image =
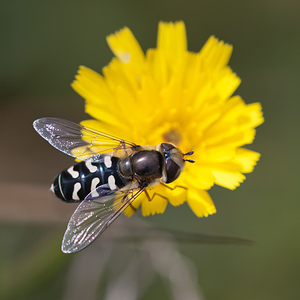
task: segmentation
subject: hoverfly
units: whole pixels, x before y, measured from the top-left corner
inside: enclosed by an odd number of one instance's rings
[[[144,192],[151,201],[151,199],[145,188],[158,184],[169,184],[178,178],[184,167],[186,161],[195,162],[184,157],[194,154],[192,151],[184,154],[171,143],[161,143],[157,147],[141,146],[80,125],[63,119],[47,117],[34,120],[33,127],[38,133],[55,148],[81,161],[73,166],[61,172],[55,179],[50,189],[60,199],[67,202],[80,202],[69,222],[63,238],[62,249],[63,253],[72,253],[82,250],[94,241],[109,226],[113,223],[128,206],[132,206],[135,199]]]

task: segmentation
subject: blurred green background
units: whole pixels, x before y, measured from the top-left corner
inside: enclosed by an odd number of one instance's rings
[[[204,299],[250,299],[298,299],[300,292],[299,276],[300,266],[300,243],[299,239],[300,215],[298,158],[299,154],[299,136],[300,20],[300,2],[291,0],[229,1],[186,0],[150,1],[117,0],[105,1],[59,1],[15,0],[1,3],[0,93],[1,99],[0,122],[1,126],[0,219],[0,299],[70,299],[70,288],[74,276],[82,283],[83,289],[87,290],[85,299],[94,299],[90,294],[89,284],[98,274],[91,274],[91,265],[98,265],[104,255],[100,250],[91,262],[86,254],[63,255],[60,250],[61,239],[68,220],[75,207],[70,207],[53,198],[48,191],[52,179],[58,172],[72,163],[72,159],[56,151],[43,141],[32,129],[32,120],[44,116],[57,116],[78,122],[87,118],[84,112],[84,101],[69,87],[80,64],[100,72],[113,56],[106,43],[105,37],[126,25],[132,30],[144,50],[156,45],[157,24],[161,20],[169,21],[184,20],[187,29],[189,50],[198,51],[211,34],[233,45],[234,50],[230,65],[243,81],[237,92],[248,103],[259,101],[263,106],[266,122],[258,129],[255,143],[248,147],[261,153],[262,157],[255,170],[237,190],[231,191],[215,186],[210,192],[218,210],[217,214],[204,219],[197,219],[186,205],[176,208],[169,206],[165,214],[145,219],[160,227],[212,234],[236,235],[253,239],[257,244],[251,247],[231,246],[212,246],[178,243],[179,252],[189,258]],[[163,280],[155,280],[139,299],[160,299],[173,298],[166,290]],[[103,296],[100,286],[96,293],[101,300]]]

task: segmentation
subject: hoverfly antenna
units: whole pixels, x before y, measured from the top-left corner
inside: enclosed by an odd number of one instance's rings
[[[195,163],[195,160],[189,159],[182,159],[186,162]],[[191,152],[188,152],[184,154],[183,155],[183,156],[192,155],[194,154],[194,151],[189,151]]]
[[[184,159],[185,162],[195,163],[195,160],[188,159]]]
[[[189,155],[193,155],[194,153],[194,151],[189,151],[191,152],[188,152],[182,155],[186,156]]]

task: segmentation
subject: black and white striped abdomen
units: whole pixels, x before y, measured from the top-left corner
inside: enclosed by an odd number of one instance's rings
[[[93,198],[98,196],[97,191],[94,190],[98,187],[103,185],[106,189],[117,190],[125,186],[129,181],[119,173],[119,165],[120,159],[116,157],[112,157],[108,155],[101,155],[97,163],[90,160],[83,161],[61,172],[56,178],[50,189],[55,193],[57,197],[67,202],[75,202],[82,201],[88,194],[94,191]]]

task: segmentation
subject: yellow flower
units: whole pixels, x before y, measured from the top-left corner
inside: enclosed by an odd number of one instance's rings
[[[81,124],[141,145],[155,145],[165,142],[171,142],[184,152],[194,151],[193,159],[197,162],[193,164],[186,163],[185,169],[177,180],[170,187],[177,185],[186,187],[187,189],[178,188],[171,190],[159,185],[147,190],[149,194],[157,193],[163,196],[156,196],[151,202],[144,196],[140,196],[133,204],[137,209],[140,205],[144,216],[164,212],[168,202],[175,206],[180,205],[186,201],[195,214],[200,217],[215,213],[216,209],[207,191],[215,184],[234,190],[245,178],[244,174],[252,171],[260,155],[253,151],[242,148],[243,145],[252,143],[255,136],[255,127],[264,122],[260,103],[245,104],[240,96],[232,96],[240,83],[240,78],[227,66],[233,47],[211,36],[198,53],[188,52],[185,27],[184,22],[168,23],[161,22],[158,29],[157,48],[148,50],[145,54],[130,30],[126,27],[118,32],[107,37],[107,42],[115,56],[109,64],[103,68],[103,76],[81,65],[72,86],[86,101],[86,110],[95,120],[84,120]],[[133,214],[133,210],[130,206],[126,211],[127,215]]]

